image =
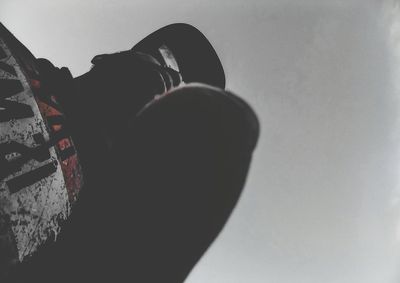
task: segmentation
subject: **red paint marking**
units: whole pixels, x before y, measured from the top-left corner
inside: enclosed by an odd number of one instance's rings
[[[61,130],[62,126],[60,125],[53,125],[52,128],[54,132],[56,132],[60,130]]]
[[[75,154],[67,159],[61,163],[62,170],[65,177],[65,181],[67,189],[68,196],[71,203],[74,203],[77,199],[80,190],[83,184],[83,179],[77,155]]]
[[[79,162],[77,154],[75,154],[60,163],[64,178],[67,190],[68,197],[71,204],[73,204],[77,199],[79,192],[83,185],[83,180],[82,171]],[[53,107],[37,99],[38,106],[40,111],[45,119],[49,117],[56,116],[64,116],[62,113]],[[64,150],[72,146],[74,146],[71,138],[65,138],[57,142],[57,146],[60,151]],[[62,125],[52,125],[51,129],[50,129],[52,133],[59,131],[62,127]],[[53,102],[57,103],[55,96],[50,96]]]
[[[40,81],[33,79],[31,79],[30,82],[31,86],[36,89],[38,89],[42,86],[41,85]]]
[[[56,116],[60,116],[63,114],[59,112],[59,111],[43,102],[39,100],[37,100],[38,106],[40,111],[44,117]]]
[[[71,141],[70,142],[69,138],[65,138],[61,140],[58,143],[58,147],[61,151],[72,146]]]

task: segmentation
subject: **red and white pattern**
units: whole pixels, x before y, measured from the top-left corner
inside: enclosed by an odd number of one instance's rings
[[[46,160],[32,158],[23,163],[19,168],[4,178],[0,177],[0,225],[6,225],[10,227],[0,227],[2,231],[8,231],[8,235],[0,235],[1,241],[9,241],[8,245],[14,245],[17,252],[17,261],[21,261],[39,249],[41,245],[51,237],[55,239],[60,231],[62,222],[69,216],[72,204],[76,201],[78,193],[83,184],[80,165],[70,137],[63,137],[47,147],[48,153]],[[40,86],[40,82],[29,77],[29,72],[22,66],[24,55],[18,54],[18,41],[10,43],[10,37],[7,42],[0,33],[0,47],[5,55],[0,60],[0,64],[7,65],[14,72],[9,72],[7,68],[0,68],[0,80],[18,80],[23,87],[21,91],[5,99],[27,105],[32,109],[33,117],[14,119],[0,123],[0,146],[11,143],[17,143],[29,149],[38,147],[50,141],[53,135],[62,129],[62,125],[49,124],[50,117],[63,117],[59,110],[41,101],[35,93]],[[55,167],[48,175],[41,177],[36,181],[15,191],[10,190],[9,184],[17,178],[31,173],[46,166]],[[10,161],[21,156],[20,152],[11,152],[5,157]],[[68,156],[61,157],[61,153],[67,149],[73,149]],[[45,140],[39,143],[34,137],[39,133]],[[0,113],[6,109],[0,106]],[[0,172],[6,169],[0,167]]]

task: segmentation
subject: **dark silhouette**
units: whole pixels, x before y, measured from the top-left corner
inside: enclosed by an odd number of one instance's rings
[[[88,73],[74,79],[66,68],[57,69],[46,59],[35,60],[43,93],[54,93],[65,114],[67,130],[73,139],[83,173],[84,185],[68,219],[63,225],[56,241],[50,238],[44,247],[16,267],[9,280],[19,282],[183,282],[191,270],[224,226],[241,193],[258,136],[258,121],[252,109],[241,98],[225,90],[225,78],[221,63],[211,45],[197,29],[185,24],[175,24],[157,31],[128,51],[99,55],[92,60],[94,66]]]

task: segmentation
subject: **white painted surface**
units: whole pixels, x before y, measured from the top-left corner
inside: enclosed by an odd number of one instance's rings
[[[228,88],[240,94],[254,106],[262,122],[262,133],[244,194],[227,227],[188,279],[187,283],[237,283],[241,282],[306,283],[396,283],[400,281],[400,186],[399,83],[400,1],[346,0],[321,1],[317,0],[181,1],[113,1],[43,0],[31,1],[3,0],[0,4],[0,18],[9,29],[38,56],[45,56],[57,64],[68,66],[76,76],[88,70],[91,58],[97,54],[130,48],[145,35],[165,24],[179,21],[194,24],[208,36],[221,56],[228,77]]]
[[[56,150],[52,146],[49,150],[49,159],[44,161],[29,160],[18,170],[0,181],[0,213],[8,216],[11,223],[11,228],[18,252],[19,261],[32,254],[51,237],[57,236],[61,228],[60,222],[68,218],[70,211],[70,204],[61,166],[57,160]],[[0,46],[7,56],[0,61],[14,68],[16,76],[0,70],[0,79],[11,79],[20,81],[24,90],[7,99],[30,106],[34,115],[28,118],[16,119],[0,123],[0,144],[15,142],[31,148],[39,146],[34,140],[33,135],[42,134],[45,141],[49,141],[49,133],[39,109],[31,88],[20,66],[8,48],[5,42],[0,39]],[[57,167],[54,173],[12,194],[7,185],[7,181],[31,172],[52,162],[57,162]]]

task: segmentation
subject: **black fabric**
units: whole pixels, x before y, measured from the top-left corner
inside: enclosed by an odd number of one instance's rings
[[[25,263],[19,273],[21,282],[29,277],[30,282],[77,282],[119,282],[127,280],[131,282],[183,282],[189,272],[221,230],[237,201],[242,190],[258,135],[258,122],[252,110],[243,101],[232,94],[202,85],[190,85],[173,91],[145,107],[130,123],[121,139],[114,141],[112,150],[107,149],[103,155],[100,146],[86,153],[84,163],[87,167],[84,189],[70,219],[64,228],[57,242]]]

